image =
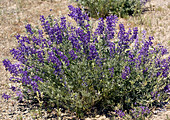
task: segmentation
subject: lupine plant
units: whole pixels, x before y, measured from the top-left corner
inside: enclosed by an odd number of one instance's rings
[[[105,17],[110,14],[115,15],[119,15],[119,17],[124,17],[128,15],[134,15],[138,14],[142,12],[142,8],[146,3],[147,2],[149,1],[147,0],[73,0],[75,1],[80,5],[86,9],[84,10],[87,10],[88,11],[90,16],[96,18]]]
[[[11,76],[10,80],[21,84],[22,88],[18,88],[14,86],[11,88],[17,95],[19,100],[32,99],[39,93],[38,101],[42,101],[41,106],[47,108],[47,107],[67,109],[76,113],[77,116],[82,118],[89,113],[96,109],[100,112],[114,110],[119,117],[124,117],[124,111],[129,114],[136,115],[134,111],[141,106],[142,111],[146,117],[147,111],[143,108],[150,108],[169,99],[168,95],[170,78],[169,74],[170,62],[170,57],[163,59],[163,56],[169,52],[162,46],[153,46],[153,37],[149,37],[148,41],[143,34],[143,38],[139,38],[138,31],[136,27],[132,29],[130,28],[126,31],[123,24],[119,24],[119,30],[116,29],[118,18],[112,15],[105,18],[107,19],[99,18],[98,26],[93,33],[90,20],[87,14],[82,12],[80,8],[75,8],[71,5],[69,6],[70,13],[67,15],[76,21],[77,25],[75,26],[67,22],[65,17],[61,17],[60,19],[54,19],[51,15],[47,18],[40,16],[40,18],[42,29],[36,28],[35,30],[30,24],[26,25],[27,35],[25,36],[17,35],[16,38],[18,41],[18,47],[10,50],[11,53],[18,62],[13,64],[6,58],[3,62],[4,67],[10,72]],[[4,99],[8,99],[9,95],[3,94]]]

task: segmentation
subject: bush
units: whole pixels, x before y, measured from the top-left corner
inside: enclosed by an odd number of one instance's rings
[[[50,16],[46,19],[42,15],[40,19],[43,29],[33,29],[30,24],[26,25],[27,36],[16,35],[19,44],[17,48],[14,48],[10,51],[14,58],[20,62],[13,64],[6,58],[3,63],[7,70],[11,73],[12,77],[10,79],[11,81],[21,83],[22,89],[13,86],[12,90],[17,93],[19,100],[26,99],[36,99],[44,103],[41,103],[42,107],[47,107],[68,109],[72,112],[76,112],[77,117],[82,117],[96,109],[100,112],[115,110],[118,115],[121,113],[121,118],[125,114],[117,111],[125,111],[130,115],[132,110],[135,111],[135,108],[140,106],[150,108],[161,103],[169,98],[167,93],[169,90],[169,78],[170,57],[164,60],[162,57],[169,52],[162,46],[154,47],[152,41],[154,37],[149,37],[149,41],[145,39],[145,35],[143,35],[143,39],[138,38],[138,29],[136,28],[127,30],[126,32],[123,24],[119,24],[119,31],[116,30],[117,16],[106,16],[106,22],[101,18],[98,23],[98,27],[93,34],[88,15],[81,12],[80,8],[75,8],[70,5],[69,7],[70,11],[69,16],[77,22],[77,26],[73,26],[71,23],[67,23],[65,17],[61,17],[60,21]],[[3,98],[10,98],[6,96]]]
[[[124,17],[128,15],[135,15],[141,12],[142,10],[142,6],[149,0],[73,0],[75,1],[79,4],[77,5],[81,5],[86,8],[86,9],[89,13],[90,16],[95,18],[99,18],[103,17],[104,18],[110,14],[114,15],[118,15],[120,17]]]

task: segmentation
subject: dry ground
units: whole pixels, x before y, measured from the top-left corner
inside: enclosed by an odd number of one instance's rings
[[[8,72],[6,72],[2,64],[2,60],[7,58],[12,59],[9,53],[9,49],[17,46],[17,42],[14,36],[18,33],[23,35],[25,31],[24,26],[29,23],[35,26],[40,25],[39,20],[39,16],[42,15],[48,16],[49,13],[55,16],[59,16],[68,14],[68,5],[72,4],[77,5],[67,0],[0,0],[0,52],[0,108],[0,120],[9,119],[16,119],[22,116],[23,119],[29,120],[33,119],[31,114],[26,107],[22,106],[18,106],[17,102],[11,99],[8,102],[2,99],[2,94],[5,93],[12,95],[13,93],[9,89],[12,83],[8,80],[10,75]],[[135,26],[139,27],[139,31],[146,30],[148,35],[151,35],[155,37],[154,44],[160,43],[167,47],[168,51],[170,51],[170,0],[151,0],[146,6],[148,9],[139,17],[129,17],[125,19],[120,19],[119,23],[120,22],[125,24],[126,28],[131,27],[135,27]],[[170,119],[170,110],[157,115],[152,117],[152,119],[157,120],[166,120],[168,115]],[[67,21],[70,21],[69,17]],[[50,13],[50,8],[52,10]]]

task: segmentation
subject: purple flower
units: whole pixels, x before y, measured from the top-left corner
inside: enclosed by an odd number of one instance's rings
[[[68,59],[68,57],[63,54],[60,56],[63,61],[64,61],[67,66],[69,66],[70,62]]]
[[[116,24],[118,20],[117,16],[116,16],[110,15],[112,16],[107,16],[106,19],[106,23],[107,27],[106,25],[106,31],[105,32],[107,35],[107,40],[113,39],[115,30]]]
[[[65,17],[61,17],[61,21],[60,25],[62,30],[65,30],[66,28],[66,18]]]
[[[23,37],[24,36],[20,37],[23,39],[19,39],[18,42],[20,45],[25,47],[25,43],[30,44],[31,44],[30,41],[31,40],[27,37],[25,36]]]
[[[87,26],[85,24],[85,20],[88,21],[89,21],[89,18],[87,14],[83,14],[80,8],[75,8],[71,5],[68,6],[68,7],[71,12],[72,13],[68,14],[69,16],[75,20],[78,24],[78,25],[83,26]]]
[[[30,86],[31,84],[33,91],[34,89],[34,92],[38,91],[39,92],[38,86],[36,81],[31,81]]]
[[[16,91],[16,87],[13,86],[11,87],[12,91],[16,92],[14,91]]]
[[[53,48],[52,48],[55,52],[67,65],[67,67],[70,63],[70,61],[69,61],[67,56],[65,56],[63,52],[59,51],[59,49]]]
[[[90,45],[89,48],[90,49],[89,54],[87,59],[90,60],[91,60],[95,59],[98,55],[98,53],[94,45]]]
[[[34,36],[32,39],[32,40],[34,43],[35,44],[40,46],[41,44],[41,39],[37,38]]]
[[[115,111],[118,116],[122,118],[124,116],[126,115],[124,114],[126,113],[122,112],[122,110],[117,110]]]
[[[69,36],[69,40],[71,41],[72,45],[72,47],[76,49],[77,52],[81,50],[81,48],[78,38],[77,40],[77,36],[76,38],[72,33],[72,36]]]
[[[165,93],[166,92],[170,92],[170,85],[166,85],[164,88]]]
[[[39,35],[39,39],[43,38],[43,31],[42,30],[38,30]]]
[[[35,75],[35,76],[31,78],[34,79],[37,83],[39,81],[43,82],[42,78],[38,77],[40,76]]]
[[[48,52],[49,57],[48,57],[47,61],[50,63],[51,62],[55,65],[53,66],[55,69],[55,73],[54,71],[55,74],[60,72],[61,70],[62,63],[61,62],[55,55],[56,54],[52,51],[50,52]]]
[[[130,67],[129,66],[125,66],[125,68],[122,73],[122,79],[127,79],[127,77],[130,73]]]
[[[20,36],[19,34],[15,36],[18,41],[20,37]]]
[[[129,62],[135,62],[135,57],[134,59],[135,56],[131,51],[129,52],[128,53],[128,57],[130,58]]]
[[[44,58],[43,55],[45,55],[44,51],[43,50],[39,50],[35,52],[39,55],[37,55],[38,57],[38,61],[42,63],[44,62]]]
[[[19,70],[20,65],[18,64],[12,64],[8,59],[4,59],[6,60],[3,60],[3,64],[8,71],[15,76],[18,76],[20,72],[19,73],[20,69]]]
[[[133,118],[138,118],[140,116],[146,115],[150,113],[150,111],[148,107],[142,106],[140,106],[134,109],[131,109],[133,116]]]
[[[150,37],[149,36],[149,41],[143,41],[143,46],[142,47],[138,52],[139,56],[138,57],[139,64],[144,64],[151,59],[148,58],[148,57],[150,53],[149,49],[150,47],[150,45],[151,47],[153,43],[150,41],[154,38]]]
[[[26,46],[19,46],[21,47],[17,47],[17,49],[14,49],[14,48],[11,50],[10,51],[13,56],[13,58],[14,58],[21,62],[22,63],[26,63],[27,61],[26,57],[24,56],[29,56],[29,52],[30,48]]]
[[[32,36],[33,32],[31,26],[31,24],[27,24],[25,27],[28,33],[30,33]]]
[[[145,114],[150,113],[150,112],[149,108],[144,106],[140,106],[142,115]]]
[[[21,77],[22,84],[27,85],[29,85],[32,80],[28,75],[23,75],[22,79]]]
[[[131,40],[132,38],[132,42],[135,38],[136,40],[138,36],[137,37],[138,33],[138,28],[136,26],[133,30],[133,34]]]
[[[52,26],[51,27],[49,21],[46,21],[44,17],[45,16],[40,16],[40,20],[42,24],[41,24],[47,35],[49,35],[50,39],[48,42],[49,46],[51,46],[51,43],[55,42],[54,41],[58,44],[62,43],[63,38],[62,35],[61,29],[65,29],[66,28],[66,24],[65,17],[61,18],[61,25],[60,23],[61,27],[62,28],[60,28],[58,23],[56,22],[57,23]],[[49,18],[51,19],[50,16]]]
[[[129,43],[130,45],[131,37],[129,40],[129,36],[131,32],[131,30],[129,30],[126,34],[125,29],[123,24],[119,24],[119,28],[120,28],[118,35],[119,40],[117,50],[118,48],[117,52],[120,54],[124,51],[126,51],[124,50],[129,48]]]
[[[11,96],[4,93],[3,92],[2,98],[3,98],[8,100]]]
[[[82,43],[84,47],[86,47],[90,41],[90,30],[89,32],[88,30],[86,34],[83,29],[79,28],[76,30],[76,34],[78,38],[79,36],[79,39]]]
[[[55,42],[58,44],[62,43],[63,38],[62,34],[62,30],[66,29],[66,24],[65,26],[66,23],[64,22],[66,22],[64,17],[62,18],[61,19],[61,28],[57,22],[55,22],[57,23],[52,26],[51,27],[48,21],[47,21],[41,25],[45,26],[43,27],[48,35],[49,35],[50,39],[49,41],[48,39],[48,44],[50,47],[52,43]]]
[[[169,73],[170,65],[169,66],[169,61],[165,59],[161,60],[160,59],[156,59],[155,64],[157,65],[155,67],[159,69],[159,71],[158,71],[156,76],[159,77],[157,76],[161,75],[162,72],[162,77],[167,77]]]
[[[119,24],[119,30],[120,28],[118,35],[119,39],[123,42],[125,33],[125,29],[123,24]]]
[[[62,63],[58,61],[60,60],[55,56],[55,55],[53,51],[49,52],[48,53],[49,56],[47,60],[49,62],[52,62],[54,64],[58,64],[58,65]]]
[[[96,58],[96,61],[95,61],[98,66],[102,67],[102,60],[98,55]]]
[[[166,49],[162,46],[160,46],[161,52],[161,54],[162,56],[169,53],[167,50],[168,49]]]
[[[74,60],[77,59],[78,56],[75,54],[74,50],[72,50],[68,53],[70,54],[72,59]]]
[[[168,62],[170,63],[170,55],[168,58]]]
[[[104,30],[104,23],[103,18],[100,18],[100,22],[98,22],[98,27],[95,32],[96,34],[101,35],[103,34]]]

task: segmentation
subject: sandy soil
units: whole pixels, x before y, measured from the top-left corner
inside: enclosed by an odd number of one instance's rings
[[[29,112],[31,108],[28,108],[22,104],[19,105],[17,101],[10,99],[6,101],[1,97],[3,93],[6,93],[13,96],[13,92],[9,89],[13,83],[8,80],[10,75],[5,69],[2,64],[2,60],[6,58],[12,60],[12,57],[9,53],[9,49],[17,46],[17,42],[14,36],[18,33],[23,35],[25,31],[24,26],[28,23],[32,24],[33,26],[40,25],[39,20],[39,16],[42,15],[48,16],[49,13],[55,16],[59,16],[68,14],[68,8],[67,6],[71,4],[75,4],[67,0],[0,0],[0,52],[0,108],[0,120],[22,119],[26,120],[30,120],[34,119],[30,116],[37,116],[39,112]],[[163,44],[170,52],[170,0],[152,0],[145,6],[149,9],[143,13],[140,17],[130,17],[127,19],[120,19],[120,22],[124,23],[126,27],[133,27],[138,26],[140,31],[145,29],[150,35],[154,36],[155,40],[154,39],[154,44]],[[167,120],[168,115],[170,119],[170,109],[167,108],[167,110],[153,116],[149,119],[156,120]],[[103,116],[95,119],[107,119]],[[53,11],[49,12],[51,8]],[[44,114],[44,117],[48,115]]]

